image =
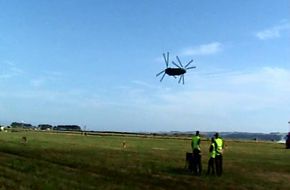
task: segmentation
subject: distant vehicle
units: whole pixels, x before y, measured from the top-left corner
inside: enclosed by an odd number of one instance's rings
[[[290,131],[286,137],[286,148],[289,149],[290,149]]]
[[[177,77],[175,76],[180,76],[178,83],[180,83],[182,79],[183,85],[184,83],[184,75],[187,71],[187,70],[191,69],[196,68],[195,66],[189,67],[189,66],[193,61],[194,60],[190,60],[184,67],[182,64],[178,56],[176,56],[177,62],[178,60],[179,65],[172,61],[172,64],[176,66],[178,68],[172,68],[168,67],[169,65],[169,53],[168,51],[166,56],[164,52],[163,55],[163,57],[166,64],[166,69],[157,74],[156,77],[157,77],[163,73],[164,73],[160,80],[161,83],[165,75],[166,74],[175,78]]]

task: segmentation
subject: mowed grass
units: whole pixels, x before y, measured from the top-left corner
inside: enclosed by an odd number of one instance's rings
[[[290,150],[286,150],[282,144],[266,142],[244,142],[226,141],[226,147],[224,155],[224,175],[220,177],[205,175],[207,167],[209,141],[202,141],[203,174],[199,177],[193,175],[184,169],[185,163],[185,153],[191,151],[190,144],[190,139],[171,139],[117,136],[89,136],[54,133],[23,132],[0,133],[0,189],[197,189],[290,189]],[[22,135],[27,137],[28,143],[21,143]],[[121,145],[126,141],[126,149]]]

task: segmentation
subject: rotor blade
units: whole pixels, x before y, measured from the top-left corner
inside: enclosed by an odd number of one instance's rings
[[[163,79],[166,73],[165,72],[160,80],[161,83]]]
[[[180,83],[182,78],[182,74],[179,79],[178,83]]]
[[[178,56],[176,56],[177,59],[181,67],[183,68],[183,66]]]
[[[165,53],[163,53],[163,57],[166,64],[166,67],[168,67],[168,59],[166,59]]]
[[[161,73],[156,74],[156,78],[157,77],[164,72],[166,71],[164,70],[160,72]]]
[[[172,63],[173,64],[179,68],[182,68],[178,65],[177,65],[173,60]]]
[[[169,60],[169,52],[167,52],[167,65],[166,65],[168,68]]]
[[[182,75],[183,84],[184,86],[184,75]]]
[[[186,68],[186,70],[191,69],[193,69],[197,67],[195,66],[191,67]]]
[[[187,66],[188,66],[194,61],[192,60],[188,62],[188,64],[184,67],[187,68]]]

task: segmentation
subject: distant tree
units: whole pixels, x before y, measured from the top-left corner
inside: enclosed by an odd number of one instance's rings
[[[18,122],[12,122],[10,126],[13,128],[32,128],[34,127],[30,124]]]
[[[81,127],[77,125],[59,125],[55,127],[54,126],[53,130],[66,131],[81,131]]]

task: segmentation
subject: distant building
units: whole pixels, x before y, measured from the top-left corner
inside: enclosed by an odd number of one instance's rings
[[[52,125],[46,124],[39,124],[38,127],[39,130],[51,130],[52,129]]]
[[[53,130],[66,131],[81,131],[81,127],[77,125],[58,125],[54,127],[53,126]]]

